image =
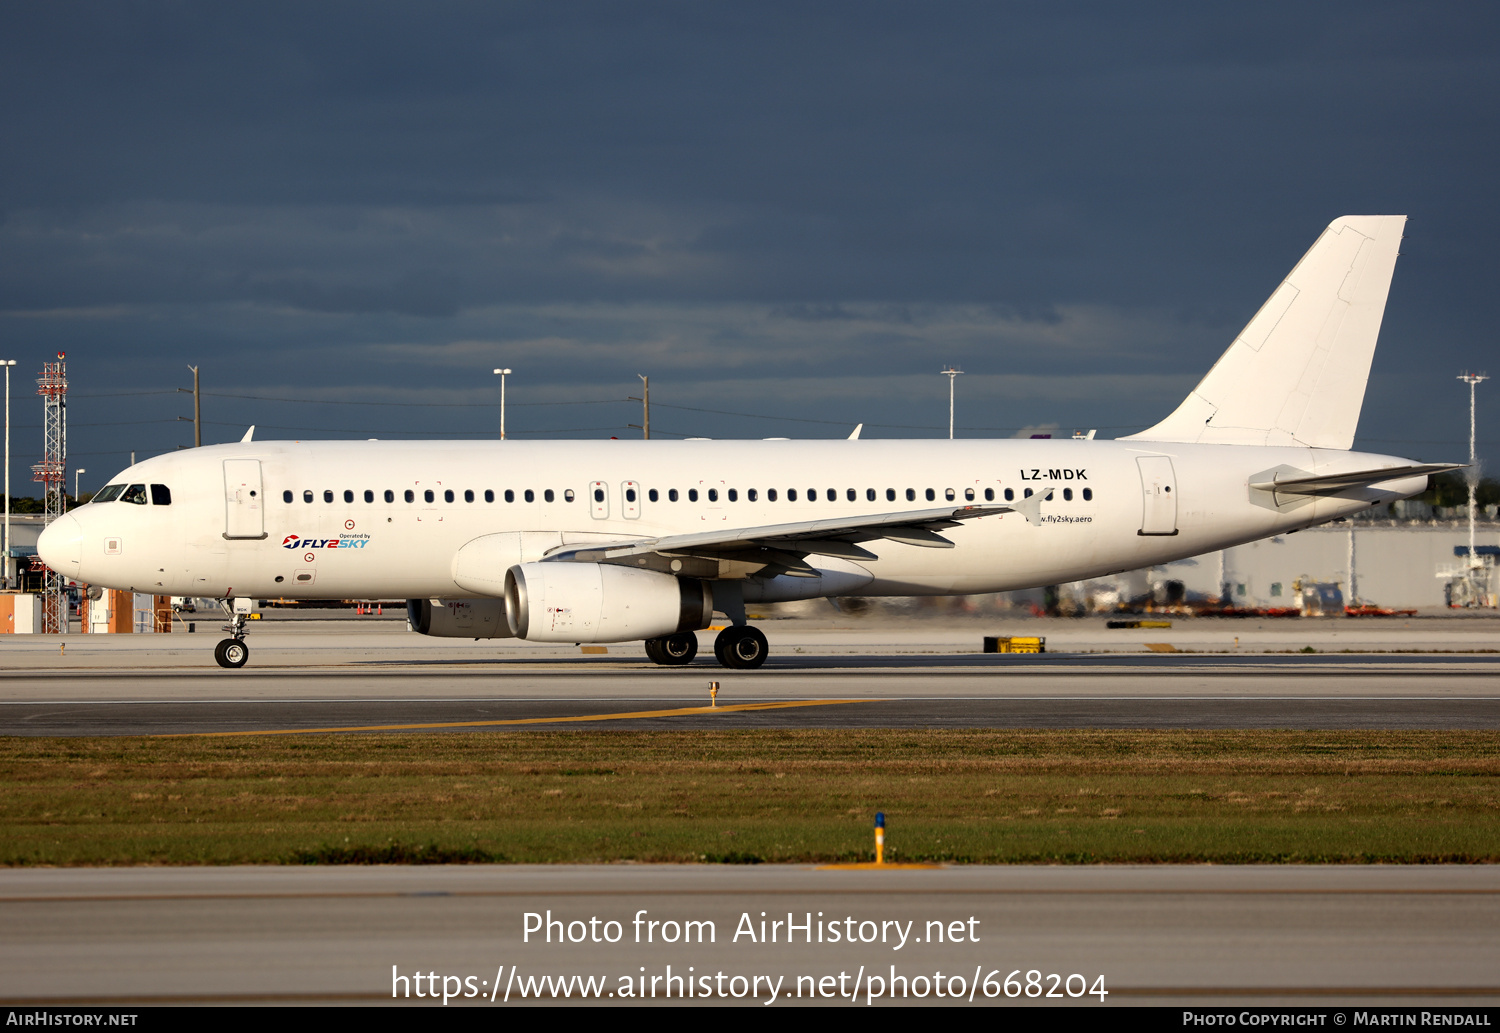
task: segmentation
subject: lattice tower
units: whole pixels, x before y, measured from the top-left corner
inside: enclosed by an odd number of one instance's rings
[[[65,354],[60,352],[55,363],[46,363],[38,380],[38,392],[44,402],[44,454],[42,462],[33,466],[33,480],[43,485],[44,524],[49,524],[66,511],[66,406],[67,384]],[[43,583],[43,633],[60,634],[68,631],[68,613],[64,590],[64,577],[56,571],[45,569]]]

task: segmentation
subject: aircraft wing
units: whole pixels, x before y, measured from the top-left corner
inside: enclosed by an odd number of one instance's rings
[[[739,554],[761,552],[767,562],[795,568],[803,565],[793,559],[812,554],[852,559],[874,559],[875,555],[859,547],[858,543],[882,539],[909,545],[937,548],[953,548],[953,542],[937,533],[973,518],[1035,509],[1050,491],[1015,504],[952,506],[893,513],[726,529],[594,545],[555,552],[545,558],[549,561],[621,563],[648,556],[721,558]]]
[[[1279,474],[1271,480],[1251,481],[1250,488],[1290,495],[1334,495],[1352,488],[1371,485],[1387,481],[1444,472],[1464,468],[1464,464],[1441,463],[1392,467],[1333,474],[1283,477]]]

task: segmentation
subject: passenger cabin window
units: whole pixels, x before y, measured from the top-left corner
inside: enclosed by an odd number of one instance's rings
[[[907,501],[915,501],[916,499],[915,489],[909,488],[905,490],[905,496]]]
[[[1091,501],[1093,497],[1092,488],[1084,488],[1082,491],[1082,496],[1085,501]]]
[[[778,497],[777,490],[773,488],[772,489],[768,489],[767,494],[768,501],[772,502],[776,502]]]
[[[161,484],[151,484],[150,489],[151,499],[152,505],[161,506],[166,506],[171,504],[171,495],[168,487]]]
[[[697,489],[689,489],[688,494],[688,500],[691,502],[698,502],[698,493]]]
[[[984,497],[986,501],[994,501],[995,495],[993,488],[986,488],[984,491]]]
[[[1010,488],[1006,488],[1004,491],[1004,497],[1005,501],[1014,501],[1014,490]]]
[[[626,501],[634,503],[637,499],[637,494],[635,488],[627,488],[625,492]],[[548,501],[551,501],[551,491],[549,490],[547,494]]]
[[[678,490],[674,488],[675,489],[669,489],[668,494],[668,501],[675,502],[679,500],[679,494]]]
[[[475,500],[475,492],[471,489],[466,489],[464,493],[464,499],[466,503],[473,503]]]
[[[524,502],[531,503],[535,501],[535,495],[533,489],[526,489],[524,492]]]
[[[294,493],[290,490],[285,490],[283,493],[283,501],[289,504],[294,501]]]
[[[956,491],[952,488],[945,489],[945,500],[950,501],[955,501],[956,497]]]
[[[393,503],[395,499],[394,490],[386,489],[383,493],[383,498],[386,503]]]
[[[314,493],[310,490],[304,490],[303,495],[303,499],[304,503],[309,504],[313,503],[314,499]]]
[[[404,493],[404,500],[408,503],[413,503],[415,500],[414,490],[408,488]]]
[[[787,493],[788,500],[792,502],[797,501],[797,489],[789,489]]]
[[[713,502],[718,501],[718,494],[717,489],[712,488],[707,491],[708,501]]]
[[[435,492],[431,489],[426,489],[423,494],[424,501],[428,503],[433,503],[435,500]]]
[[[493,489],[486,489],[484,492],[484,501],[487,503],[493,503],[495,499],[495,495]]]
[[[571,489],[565,489],[564,494],[564,501],[570,503],[575,501],[575,492]],[[654,502],[656,499],[656,493],[653,489],[651,497]]]
[[[832,488],[826,489],[827,500],[831,502],[837,501],[837,490]]]
[[[544,501],[550,503],[555,500],[555,494],[553,489],[545,489],[543,495]]]
[[[975,498],[975,492],[973,488],[966,488],[964,492],[964,496],[967,501],[973,501]]]
[[[451,488],[444,491],[444,502],[451,503],[455,501],[455,493]]]
[[[334,502],[334,494],[332,490],[325,489],[323,493],[323,499],[326,505]]]
[[[113,485],[108,485],[95,495],[92,501],[100,503],[114,501],[124,490],[126,486],[123,484],[115,484]],[[287,492],[287,501],[291,501],[291,492]]]
[[[653,488],[648,490],[648,500],[656,503],[659,499],[659,494],[657,489]]]
[[[738,501],[738,494],[737,489],[728,489],[727,493],[728,501],[733,502]]]
[[[925,489],[925,499],[928,501],[935,501],[935,491],[931,488]]]
[[[886,491],[886,497],[887,501],[895,501],[897,497],[896,489],[888,488]]]
[[[866,496],[868,501],[876,501],[877,497],[876,489],[870,488],[866,490]]]
[[[513,503],[515,500],[514,490],[510,489],[506,489],[504,492],[504,500],[508,503]]]
[[[355,498],[353,490],[346,489],[343,493],[344,502],[347,504],[353,503]]]
[[[1070,488],[1064,488],[1063,495],[1065,501],[1072,501],[1073,497],[1073,490]]]
[[[857,500],[857,494],[856,489],[850,488],[846,492],[846,497],[848,501],[853,502]]]
[[[139,505],[147,505],[147,494],[145,485],[141,484],[131,484],[123,493],[120,498],[120,501]]]
[[[747,500],[751,502],[757,501],[758,497],[758,493],[757,489],[752,488],[747,490]]]
[[[374,502],[375,498],[373,490],[367,489],[363,493],[363,498],[365,503],[369,504]]]

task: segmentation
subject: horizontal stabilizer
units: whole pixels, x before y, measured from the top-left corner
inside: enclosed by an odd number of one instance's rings
[[[1334,474],[1280,477],[1267,481],[1251,481],[1250,488],[1284,494],[1309,495],[1334,495],[1356,487],[1363,487],[1388,481],[1451,471],[1464,468],[1464,464],[1447,463],[1401,466]]]

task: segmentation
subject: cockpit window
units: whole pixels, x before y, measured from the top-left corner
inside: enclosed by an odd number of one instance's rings
[[[142,484],[131,484],[120,497],[120,501],[140,505],[147,505],[147,499],[146,486]]]
[[[169,488],[162,484],[150,484],[151,501],[152,505],[159,506],[166,506],[171,504],[171,494]]]
[[[114,501],[126,487],[124,484],[112,484],[105,487],[96,494],[92,500],[93,502],[100,503]]]

